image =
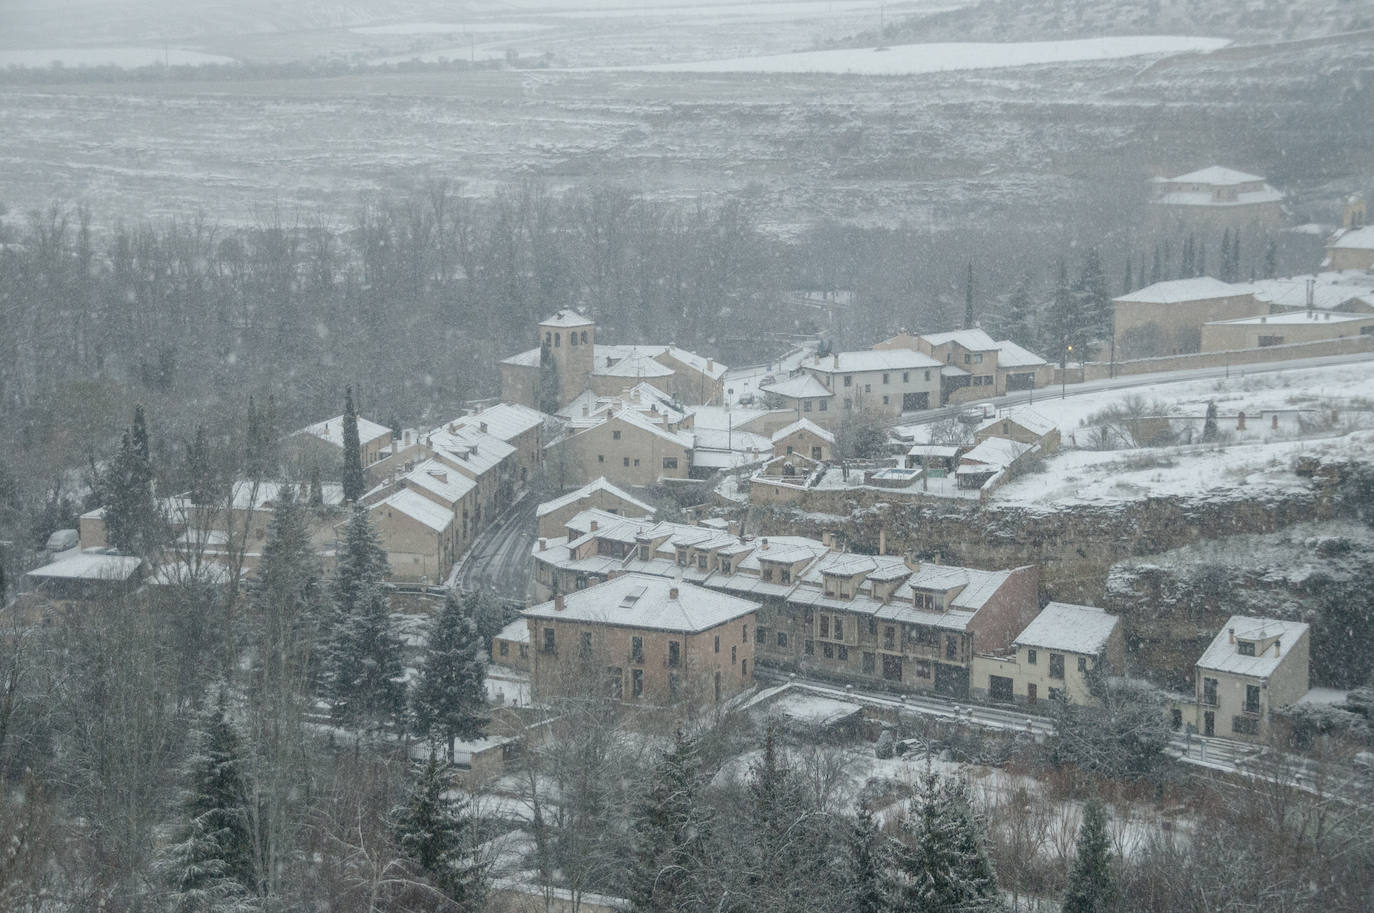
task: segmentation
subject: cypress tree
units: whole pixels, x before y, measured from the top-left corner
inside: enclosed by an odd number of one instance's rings
[[[1216,439],[1219,432],[1217,420],[1218,414],[1218,410],[1214,401],[1209,401],[1205,415],[1202,437],[1202,442],[1209,442]]]
[[[369,722],[399,721],[405,706],[405,690],[402,678],[402,645],[392,623],[388,599],[383,586],[390,569],[365,508],[355,504],[332,583],[334,609],[329,640],[325,684],[334,720],[355,728]]]
[[[1093,798],[1085,804],[1082,823],[1077,841],[1075,857],[1062,909],[1066,913],[1105,913],[1115,908],[1117,889],[1111,867],[1111,854],[1105,812],[1100,802]]]
[[[223,695],[199,736],[197,750],[188,763],[187,784],[182,805],[184,820],[158,866],[171,888],[172,909],[180,913],[221,909],[248,898],[257,890],[256,866],[248,811],[249,793],[240,738],[227,719]]]
[[[442,609],[432,623],[411,701],[416,735],[433,740],[443,740],[450,754],[454,738],[471,739],[480,736],[488,718],[484,712],[486,700],[485,690],[486,648],[473,616],[477,598],[476,594],[469,594],[461,604],[456,595],[450,592]]]
[[[1196,255],[1195,275],[1199,277],[1207,275],[1206,256],[1206,244],[1204,239],[1198,242],[1195,257]]]
[[[355,408],[350,385],[346,389],[343,422],[343,465],[342,482],[344,499],[350,503],[356,503],[366,491],[366,480],[363,470],[361,458],[361,448],[357,424],[358,418]]]
[[[1128,255],[1126,259],[1125,270],[1122,287],[1122,294],[1127,295],[1134,291],[1134,282],[1132,272],[1132,258]]]
[[[161,545],[162,533],[161,516],[153,495],[153,473],[149,453],[149,444],[142,405],[135,408],[133,426],[122,435],[120,448],[105,476],[103,486],[106,498],[105,524],[108,541],[116,549],[130,555],[147,555]]]
[[[1190,233],[1185,240],[1182,249],[1179,278],[1188,278],[1195,276],[1195,241],[1194,236]]]
[[[1224,230],[1221,244],[1220,261],[1220,273],[1219,278],[1224,281],[1234,281],[1234,277],[1231,259],[1231,235],[1229,227]]]
[[[198,423],[192,442],[189,446],[186,456],[186,477],[191,503],[197,506],[208,506],[216,500],[216,475],[207,440],[205,426]]]
[[[1264,274],[1265,278],[1276,278],[1278,271],[1278,263],[1277,246],[1275,240],[1271,238],[1266,243],[1264,258]]]
[[[1154,249],[1154,255],[1149,280],[1149,284],[1154,284],[1162,281],[1163,273],[1163,268],[1161,248],[1160,243],[1156,241]]]
[[[477,858],[475,851],[478,841],[475,819],[466,808],[466,800],[455,801],[450,795],[450,786],[443,766],[432,756],[426,764],[416,770],[410,792],[405,803],[393,812],[391,828],[394,838],[402,851],[431,879],[435,886],[464,910],[478,909],[485,894],[487,865]]]
[[[963,329],[972,329],[975,322],[974,318],[973,273],[973,264],[970,260],[967,265],[965,297],[965,308]]]
[[[317,510],[323,507],[324,503],[320,470],[318,464],[312,464],[309,481],[309,495],[308,506],[313,509]]]

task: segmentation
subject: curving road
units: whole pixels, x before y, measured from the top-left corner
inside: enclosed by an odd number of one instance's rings
[[[494,593],[499,599],[526,605],[532,581],[531,551],[536,537],[535,513],[538,503],[535,497],[527,493],[514,503],[500,519],[483,530],[448,579],[447,584],[465,592],[481,589]]]

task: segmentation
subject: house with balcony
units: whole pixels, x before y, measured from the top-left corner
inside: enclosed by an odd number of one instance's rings
[[[1196,663],[1195,682],[1197,705],[1196,729],[1202,736],[1220,736],[1255,742],[1265,741],[1270,734],[1270,711],[1296,703],[1309,689],[1309,626],[1304,623],[1267,618],[1235,615],[1230,618]]]
[[[648,708],[675,708],[689,712],[721,703],[753,685],[754,640],[752,631],[757,603],[695,585],[650,574],[623,573],[605,582],[531,607],[522,615],[528,626],[535,700],[547,700],[563,696],[602,696],[626,705]]]

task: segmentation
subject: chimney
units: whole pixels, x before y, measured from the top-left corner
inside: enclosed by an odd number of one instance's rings
[[[885,528],[880,528],[879,547],[878,555],[882,556],[886,554],[886,532]]]
[[[712,371],[714,367],[714,363],[712,358],[708,357],[706,361],[706,369],[708,372]]]
[[[834,369],[838,369],[838,353],[832,353],[832,366]]]
[[[1234,628],[1228,628],[1229,641],[1227,641],[1231,644],[1235,644]]]
[[[479,422],[479,428],[481,433],[487,433],[488,429],[488,426],[486,422]]]
[[[561,612],[565,610],[565,598],[563,594],[557,594],[554,598],[554,607],[556,611]]]
[[[1281,639],[1276,637],[1274,644],[1275,652],[1275,656],[1277,657],[1281,655]]]
[[[761,540],[760,550],[765,551],[767,550],[769,546],[767,537]]]
[[[547,550],[547,539],[541,537],[539,540],[539,549],[541,552]]]
[[[594,519],[590,521],[590,531],[596,531],[599,525],[597,520]]]
[[[675,586],[670,588],[668,596],[670,600],[678,601],[679,595],[679,588]]]

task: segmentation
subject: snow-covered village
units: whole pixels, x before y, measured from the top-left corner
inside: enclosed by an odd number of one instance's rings
[[[688,5],[672,0],[280,0],[41,0],[0,13],[0,420],[9,443],[0,464],[0,910],[28,913],[975,913],[1367,912],[1374,903],[1374,150],[1374,13],[1346,0],[781,0]]]

